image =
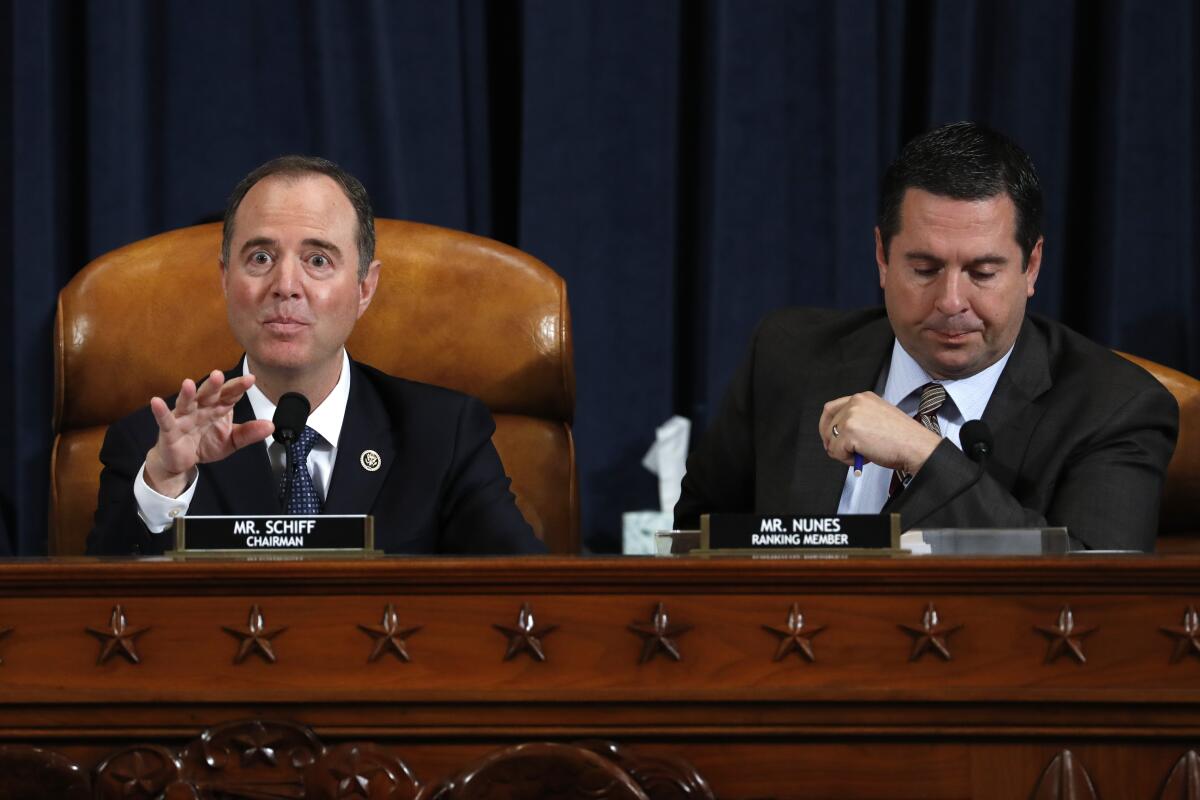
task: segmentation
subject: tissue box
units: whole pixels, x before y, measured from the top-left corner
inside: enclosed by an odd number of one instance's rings
[[[622,552],[627,555],[656,555],[655,531],[670,530],[673,524],[673,513],[656,511],[636,511],[622,513],[623,531],[623,545]]]

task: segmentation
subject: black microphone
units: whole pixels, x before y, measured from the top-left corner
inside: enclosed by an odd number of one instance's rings
[[[287,392],[281,396],[273,418],[275,429],[274,438],[285,446],[285,467],[280,496],[281,505],[286,509],[290,501],[292,468],[290,444],[298,438],[304,428],[311,409],[310,403],[304,395],[294,392]]]
[[[962,450],[972,461],[978,463],[978,467],[972,479],[943,503],[910,524],[906,522],[904,526],[906,530],[911,529],[934,513],[948,506],[951,502],[976,485],[981,479],[986,469],[987,460],[993,449],[993,438],[989,426],[983,420],[970,420],[964,424],[960,430],[959,438]]]
[[[993,439],[989,426],[981,420],[970,420],[962,426],[959,437],[963,452],[972,460],[982,465],[991,454],[993,447]]]

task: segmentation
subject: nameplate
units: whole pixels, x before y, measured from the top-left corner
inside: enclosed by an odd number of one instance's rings
[[[899,514],[799,515],[726,514],[702,514],[700,545],[702,550],[755,552],[759,551],[860,550],[883,550],[899,548],[900,520]]]
[[[193,554],[209,553],[216,554],[310,553],[362,553],[374,550],[373,517],[369,515],[320,515],[308,516],[292,515],[232,516],[184,516],[175,521],[175,552]]]

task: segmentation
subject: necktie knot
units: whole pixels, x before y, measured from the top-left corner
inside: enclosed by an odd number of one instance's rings
[[[935,415],[944,403],[946,399],[947,395],[945,388],[940,384],[934,382],[930,382],[921,387],[921,393],[918,408],[918,413],[922,415]]]
[[[917,419],[929,430],[936,434],[941,434],[940,428],[937,418],[938,412],[947,399],[947,392],[941,384],[930,382],[921,387],[921,394],[918,406]]]
[[[299,436],[291,441],[288,446],[290,455],[294,463],[306,460],[313,447],[320,436],[312,427],[305,426],[303,430]]]

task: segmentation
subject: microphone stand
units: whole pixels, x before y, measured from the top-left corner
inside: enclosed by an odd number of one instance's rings
[[[290,444],[294,436],[290,435],[290,431],[285,433],[280,439],[285,449],[285,467],[283,477],[281,484],[280,502],[285,512],[290,502],[290,496],[292,488],[292,460]]]

